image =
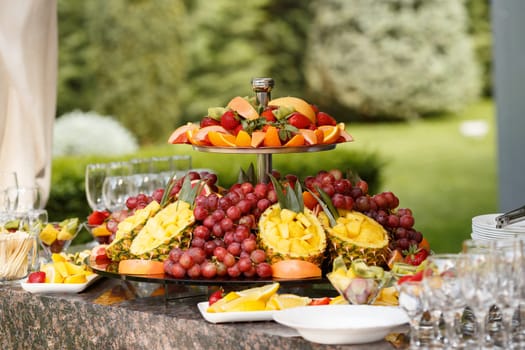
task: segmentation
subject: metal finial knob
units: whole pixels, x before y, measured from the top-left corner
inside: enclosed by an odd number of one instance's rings
[[[256,94],[257,104],[261,106],[267,106],[269,101],[271,100],[271,91],[274,86],[274,80],[271,78],[252,78],[252,89]]]

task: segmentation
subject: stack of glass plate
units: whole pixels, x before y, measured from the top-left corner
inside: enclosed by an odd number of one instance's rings
[[[501,228],[496,228],[496,222],[495,218],[502,214],[497,213],[495,214],[490,214],[480,215],[472,218],[472,231],[471,238],[474,240],[484,241],[501,239],[510,238],[518,236],[522,236],[525,237],[525,221],[518,222]]]

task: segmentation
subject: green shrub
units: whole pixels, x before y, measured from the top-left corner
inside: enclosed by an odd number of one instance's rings
[[[310,46],[307,51],[310,55],[307,68],[307,77],[311,90],[322,99],[321,106],[334,104],[351,109],[364,116],[394,117],[407,119],[435,112],[457,110],[478,97],[480,87],[479,68],[475,58],[471,39],[467,32],[468,19],[463,0],[325,0],[316,2],[314,23],[310,29]]]

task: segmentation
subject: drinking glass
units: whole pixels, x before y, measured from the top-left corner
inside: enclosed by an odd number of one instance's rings
[[[187,174],[187,173],[192,167],[192,159],[190,155],[177,155],[171,157],[172,161],[173,169],[177,178],[180,178]]]
[[[0,171],[0,212],[7,210],[7,205],[6,190],[9,188],[18,188],[18,181],[16,172]]]
[[[90,207],[94,211],[101,211],[107,208],[103,199],[103,186],[104,180],[107,175],[107,164],[101,163],[97,163],[95,164],[87,164],[85,172],[85,186],[86,198]]]
[[[458,272],[460,279],[461,288],[467,305],[473,310],[477,323],[477,335],[478,345],[482,348],[492,346],[492,340],[489,334],[486,330],[486,322],[490,307],[495,303],[495,293],[498,281],[495,255],[496,257],[495,245],[493,241],[488,241],[484,242],[471,240],[468,240],[463,243],[463,249],[459,263]]]
[[[128,162],[113,162],[108,165],[106,178],[104,180],[102,188],[102,196],[105,207],[111,211],[123,210],[126,206],[126,201],[135,191],[135,187],[132,175],[131,164]]]
[[[460,318],[463,310],[466,305],[461,286],[461,282],[458,273],[459,262],[462,257],[458,254],[434,254],[427,257],[427,263],[428,269],[424,275],[423,282],[425,292],[432,301],[434,305],[443,315],[446,327],[444,342],[445,347],[450,348],[457,348],[462,346],[458,334],[458,322],[455,321]]]
[[[7,189],[5,193],[6,201],[6,207],[7,211],[18,212],[26,212],[35,209],[40,209],[42,205],[42,197],[41,192],[39,187],[34,186],[32,187],[11,187]]]
[[[419,337],[419,328],[421,319],[425,310],[424,291],[422,283],[417,281],[407,281],[396,285],[399,292],[398,299],[399,305],[408,315],[410,322],[410,329],[409,333],[410,337],[410,348],[415,349],[420,348],[421,344]]]
[[[513,238],[495,241],[495,247],[498,252],[496,256],[496,265],[498,282],[497,283],[498,287],[497,302],[502,311],[504,328],[504,341],[506,349],[515,348],[514,337],[513,337],[515,328],[513,324],[513,317],[516,311],[518,311],[521,303],[524,299],[524,290],[525,285],[523,278],[525,270],[524,265],[524,242],[518,238]]]
[[[133,159],[130,161],[132,169],[132,176],[134,180],[134,185],[135,193],[132,194],[136,195],[140,193],[151,195],[156,188],[156,174],[154,174],[153,168],[152,159]]]

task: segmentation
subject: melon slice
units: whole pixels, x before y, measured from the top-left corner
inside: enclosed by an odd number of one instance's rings
[[[168,140],[168,143],[175,144],[180,144],[189,143],[189,141],[187,135],[188,135],[187,131],[190,130],[195,130],[200,129],[198,125],[193,123],[189,123],[179,127],[179,128],[173,131]]]
[[[232,99],[227,105],[227,107],[235,111],[239,115],[244,118],[249,120],[253,120],[259,118],[259,115],[255,108],[245,99],[239,96]]]
[[[270,101],[269,104],[271,106],[291,106],[298,112],[306,116],[314,125],[316,122],[316,117],[315,112],[311,105],[307,102],[302,99],[295,97],[282,97]]]

